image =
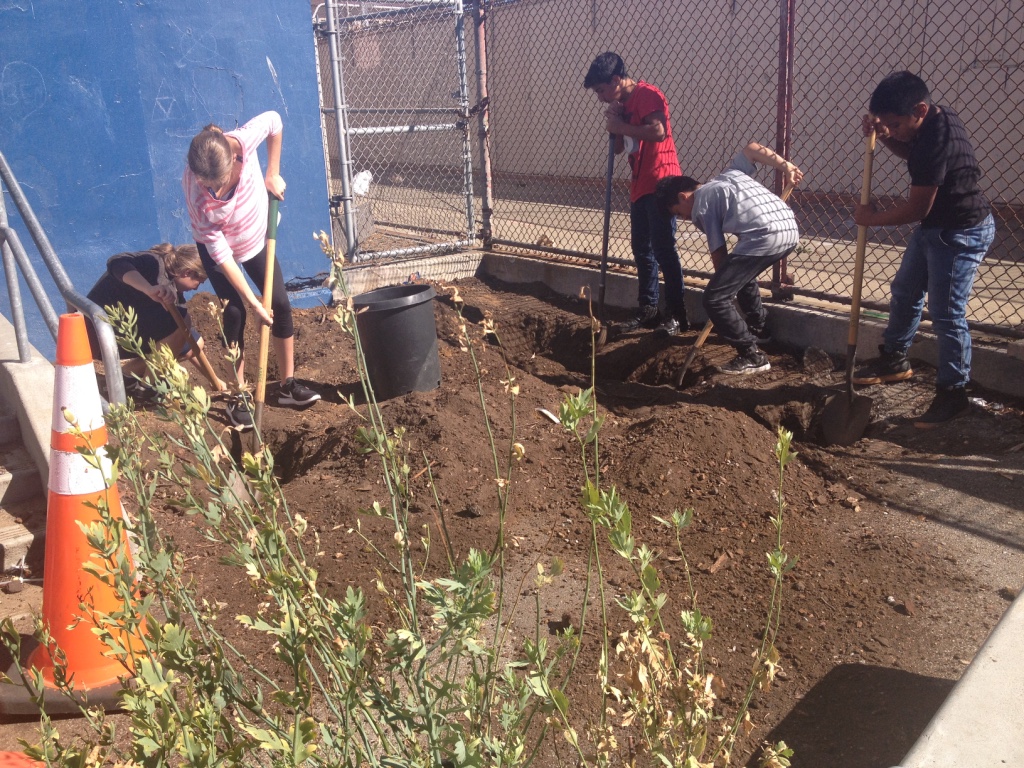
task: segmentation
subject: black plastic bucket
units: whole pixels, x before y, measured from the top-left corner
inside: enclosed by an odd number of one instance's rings
[[[425,284],[405,284],[373,290],[355,297],[356,322],[366,362],[367,372],[377,400],[385,400],[414,391],[429,391],[438,387],[441,380],[433,302],[435,292],[432,286]]]

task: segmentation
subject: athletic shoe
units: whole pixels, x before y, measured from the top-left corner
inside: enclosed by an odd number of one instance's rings
[[[685,320],[681,321],[675,318],[669,318],[663,322],[654,329],[654,336],[661,338],[666,338],[686,333],[690,330],[689,323]]]
[[[914,421],[914,426],[921,429],[931,429],[966,413],[969,409],[970,405],[966,391],[962,386],[952,388],[938,388],[934,399],[929,407],[923,415]]]
[[[137,404],[151,402],[157,398],[157,392],[153,387],[133,376],[127,376],[124,380],[124,387],[126,396],[131,398]]]
[[[770,370],[770,363],[766,355],[755,347],[754,349],[746,353],[738,354],[733,360],[719,367],[719,371],[724,374],[733,375],[748,375],[762,372]]]
[[[638,310],[634,317],[618,325],[616,330],[620,333],[630,333],[643,328],[649,329],[654,328],[659,324],[660,314],[657,306],[651,305],[642,305]]]
[[[298,382],[294,377],[290,377],[280,384],[276,392],[276,394],[279,404],[284,405],[307,405],[321,399],[321,395],[310,388]]]
[[[852,378],[852,383],[860,385],[870,385],[884,383],[889,383],[907,380],[913,376],[913,371],[905,351],[893,352],[887,351],[884,346],[880,344],[879,348],[880,356],[856,371]]]
[[[252,398],[248,392],[243,392],[231,399],[227,405],[227,414],[229,419],[234,426],[241,430],[253,429],[254,425]]]

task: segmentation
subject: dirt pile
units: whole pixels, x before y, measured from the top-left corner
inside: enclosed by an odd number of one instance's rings
[[[760,741],[784,739],[798,751],[794,766],[887,766],[897,764],[1007,604],[998,590],[1019,585],[989,582],[932,522],[926,511],[895,508],[904,481],[897,461],[932,450],[1005,452],[1020,440],[1020,410],[1014,406],[978,407],[970,416],[923,439],[898,418],[928,397],[926,382],[881,398],[873,437],[848,450],[826,451],[803,439],[795,447],[802,456],[787,469],[785,548],[799,563],[787,581],[780,641],[783,675],[751,712],[757,728],[736,753],[741,765]],[[711,652],[727,706],[747,679],[770,585],[765,554],[775,542],[768,516],[774,511],[778,472],[773,453],[777,423],[811,437],[815,409],[837,379],[827,358],[769,346],[771,372],[724,382],[713,370],[733,354],[712,337],[693,365],[696,383],[679,392],[669,385],[697,333],[666,341],[644,332],[610,342],[596,358],[598,400],[607,417],[601,435],[602,470],[631,506],[636,540],[655,548],[672,617],[685,605],[686,579],[672,534],[653,519],[692,506],[696,520],[682,540],[702,609],[715,620]],[[577,448],[563,429],[542,415],[590,381],[590,335],[585,303],[555,296],[542,287],[509,289],[469,279],[458,284],[473,339],[482,339],[481,320],[494,320],[502,347],[485,342],[475,345],[494,441],[503,457],[513,437],[526,448],[515,468],[509,527],[508,569],[513,585],[538,562],[561,556],[567,572],[544,598],[548,631],[579,621],[589,528],[577,501],[583,477]],[[301,412],[269,405],[263,419],[289,505],[302,513],[319,536],[318,568],[323,588],[341,593],[349,585],[369,586],[381,564],[352,531],[359,519],[364,533],[386,543],[391,537],[390,522],[358,515],[384,494],[377,462],[359,453],[353,437],[360,418],[342,398],[362,399],[351,340],[341,334],[328,308],[295,312],[297,374],[322,393],[323,401]],[[474,371],[459,335],[460,320],[449,297],[435,301],[443,386],[432,392],[410,394],[381,404],[388,423],[407,428],[417,519],[439,543],[429,477],[435,483],[456,552],[493,545],[497,523],[495,472]],[[158,515],[180,549],[194,553],[195,575],[209,598],[224,602],[223,616],[253,612],[243,576],[217,563],[218,552],[198,532],[195,522],[168,509]],[[196,296],[190,306],[223,373],[204,296]],[[624,567],[606,552],[608,594],[623,594],[631,584]],[[595,669],[599,644],[594,635],[584,635],[583,669]],[[514,415],[508,406],[506,360],[520,389]],[[444,558],[439,544],[430,549],[428,570],[440,571]],[[249,637],[236,629],[234,640],[244,651]],[[516,632],[532,631],[528,616],[516,623]],[[582,682],[569,696],[589,693]]]

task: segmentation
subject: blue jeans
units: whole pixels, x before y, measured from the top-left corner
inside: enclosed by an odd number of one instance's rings
[[[757,339],[751,331],[751,327],[763,327],[768,316],[763,307],[757,282],[758,275],[788,255],[792,249],[766,256],[728,255],[708,283],[703,296],[703,305],[707,314],[720,338],[731,345],[741,354],[746,354],[756,347]]]
[[[933,327],[938,343],[938,365],[936,384],[940,388],[963,387],[969,382],[971,362],[971,338],[966,319],[966,307],[977,269],[994,239],[995,227],[991,214],[979,225],[965,229],[938,229],[917,227],[903,255],[901,264],[891,286],[890,318],[883,336],[886,350],[905,353],[910,347],[920,322],[926,294]]]
[[[683,296],[683,275],[675,244],[676,219],[660,209],[653,194],[648,194],[631,203],[630,214],[632,251],[638,274],[638,306],[659,306],[659,286],[658,271],[660,267],[664,279],[666,292],[666,306],[671,315],[681,321],[686,320],[686,311]]]

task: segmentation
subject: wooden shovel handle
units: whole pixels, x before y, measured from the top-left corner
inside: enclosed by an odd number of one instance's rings
[[[269,312],[272,306],[276,248],[277,227],[280,199],[270,194],[266,248],[266,267],[262,297],[262,306]],[[261,324],[257,376],[255,396],[254,419],[257,431],[261,431],[261,423],[263,408],[265,401],[270,335],[271,327]]]
[[[867,227],[859,225],[857,237],[853,285],[851,300],[851,317],[848,344],[851,348],[856,348],[857,342],[863,278],[867,239]],[[871,194],[871,185],[876,138],[876,134],[873,130],[865,139],[864,162],[860,203],[865,206],[870,202]]]
[[[224,383],[217,375],[205,354],[194,337],[177,306],[173,306],[170,310],[171,315],[180,331],[184,332],[188,343],[204,374],[217,392],[225,391]]]

